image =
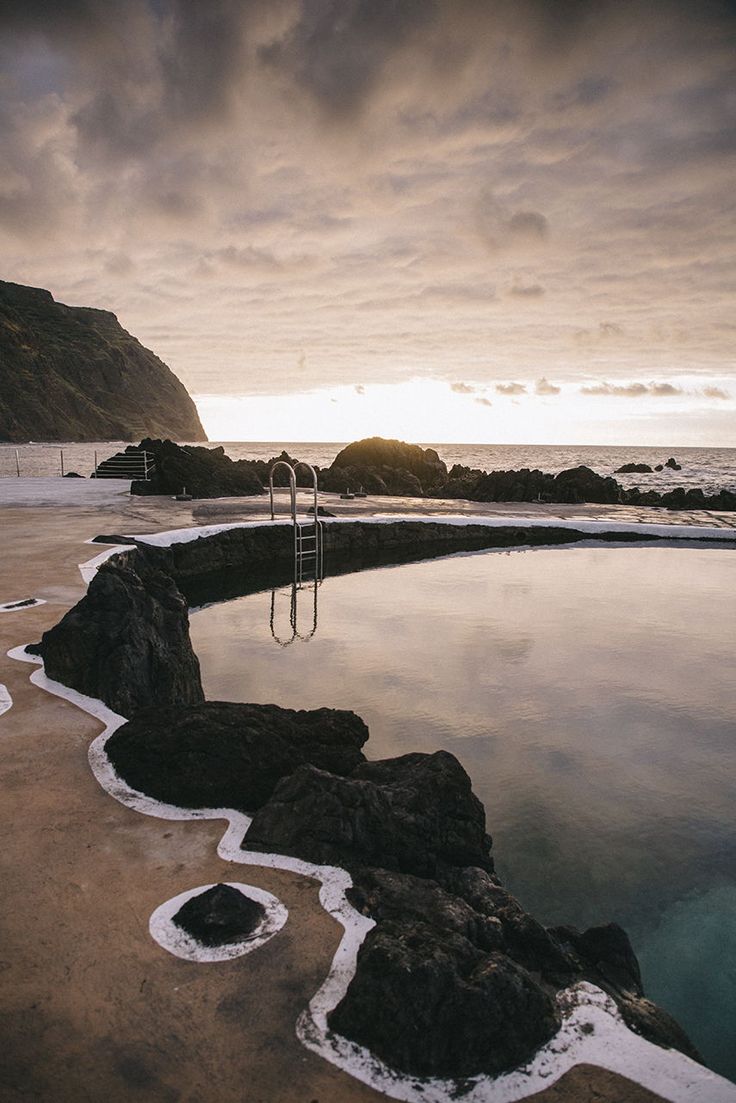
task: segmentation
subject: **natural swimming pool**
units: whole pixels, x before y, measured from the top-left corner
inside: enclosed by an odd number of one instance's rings
[[[570,923],[579,927],[615,920],[627,928],[640,958],[647,995],[677,1015],[712,1067],[734,1078],[733,1024],[736,1013],[736,841],[736,681],[732,674],[736,633],[736,548],[680,546],[587,546],[454,556],[326,579],[317,592],[317,627],[310,639],[279,647],[270,628],[284,641],[292,637],[290,588],[263,592],[205,608],[192,616],[191,629],[208,699],[267,701],[294,708],[352,708],[367,722],[371,735],[365,751],[371,758],[448,748],[460,758],[486,808],[499,874],[528,910],[545,924]],[[308,588],[298,595],[298,627],[306,637],[314,624],[314,593]]]

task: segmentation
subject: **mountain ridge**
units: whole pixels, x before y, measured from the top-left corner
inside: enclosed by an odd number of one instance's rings
[[[182,383],[165,363],[121,326],[115,314],[109,310],[58,303],[49,290],[0,281],[0,441],[15,443],[34,439],[74,441],[113,439],[138,439],[142,436],[166,436],[181,440],[200,441],[207,439],[194,403]]]

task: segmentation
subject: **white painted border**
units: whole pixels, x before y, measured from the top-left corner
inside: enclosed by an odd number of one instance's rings
[[[264,945],[284,926],[288,917],[288,909],[274,895],[258,887],[236,882],[225,882],[229,887],[238,891],[244,896],[262,905],[265,910],[265,915],[256,929],[246,939],[217,946],[207,946],[189,934],[174,922],[173,918],[187,901],[213,888],[214,884],[199,886],[181,893],[162,904],[153,912],[149,921],[149,931],[153,939],[167,951],[182,959],[199,963],[228,961],[244,955]]]
[[[37,598],[20,598],[10,602],[0,603],[0,613],[7,612],[7,613],[20,612],[37,607],[46,603],[45,599]]]
[[[234,863],[286,870],[321,881],[319,897],[323,907],[342,925],[344,932],[324,982],[296,1023],[299,1041],[337,1067],[389,1097],[409,1103],[450,1103],[457,1098],[457,1082],[432,1078],[422,1079],[395,1072],[361,1046],[328,1030],[327,1015],[340,1002],[354,974],[359,948],[375,921],[356,912],[345,895],[352,883],[348,872],[338,867],[317,865],[283,855],[242,850],[240,844],[252,821],[247,815],[230,809],[188,809],[161,803],[131,788],[116,774],[105,751],[106,740],[127,720],[99,702],[46,677],[40,657],[27,654],[23,646],[8,651],[9,657],[40,666],[31,676],[32,683],[71,702],[106,725],[89,749],[89,762],[100,785],[120,802],[137,811],[168,820],[223,819],[229,824],[217,848],[220,858]],[[628,1030],[609,996],[585,982],[559,994],[558,1000],[564,1021],[560,1030],[525,1067],[495,1078],[483,1076],[463,1080],[464,1103],[516,1103],[552,1084],[576,1064],[589,1063],[630,1079],[672,1103],[736,1103],[736,1086],[675,1050],[662,1049]]]
[[[6,686],[0,683],[0,716],[10,710],[13,704],[12,696]]]
[[[97,555],[81,564],[78,565],[83,580],[87,586],[96,573],[100,566],[114,555],[120,552],[134,549],[135,545],[124,544],[106,546],[104,550]],[[94,541],[88,539],[87,543],[93,543]]]

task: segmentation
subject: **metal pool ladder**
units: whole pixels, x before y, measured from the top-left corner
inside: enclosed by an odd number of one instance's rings
[[[273,478],[275,470],[280,467],[287,468],[289,480],[291,515],[294,535],[294,584],[298,589],[306,581],[322,582],[324,570],[323,537],[323,525],[319,518],[317,477],[314,468],[305,462],[298,462],[294,467],[283,460],[278,460],[272,466],[269,473],[269,484],[271,519],[275,520]],[[313,504],[314,516],[312,520],[300,521],[297,516],[296,493],[296,470],[300,467],[304,467],[311,473],[313,488]]]

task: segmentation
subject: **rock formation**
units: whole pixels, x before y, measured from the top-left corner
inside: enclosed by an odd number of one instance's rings
[[[172,918],[174,923],[204,946],[215,947],[245,940],[255,933],[265,917],[265,909],[263,905],[249,898],[235,888],[225,884],[217,884],[187,900]]]
[[[246,841],[248,849],[288,853],[318,864],[337,864],[352,870],[369,864],[431,878],[448,865],[473,865],[490,871],[494,867],[489,855],[491,840],[485,833],[484,807],[472,792],[469,777],[453,755],[440,750],[433,754],[411,754],[383,761],[362,763],[346,778],[304,765],[278,784],[267,804],[256,813]]]
[[[348,487],[355,490],[362,486],[368,493],[420,496],[447,481],[447,467],[433,448],[426,449],[399,441],[373,437],[350,444],[337,455],[330,468],[320,473],[320,487],[326,490],[342,492]]]
[[[251,852],[275,852],[350,870],[355,885],[349,894],[355,908],[377,921],[360,949],[355,977],[330,1018],[331,1028],[365,1046],[395,1068],[416,1075],[462,1078],[480,1073],[495,1074],[524,1062],[555,1033],[561,1021],[555,993],[583,979],[600,986],[616,1000],[628,1025],[652,1041],[698,1055],[672,1018],[643,997],[637,962],[625,933],[614,924],[581,932],[570,927],[547,929],[532,918],[495,877],[483,807],[473,793],[468,775],[454,756],[443,751],[368,762],[359,751],[368,733],[356,715],[328,710],[302,714],[270,706],[206,703],[195,706],[147,710],[113,734],[106,746],[114,767],[127,783],[159,799],[184,806],[234,807],[255,815],[242,845]]]
[[[91,581],[86,595],[52,628],[46,632],[35,649],[42,657],[49,677],[92,697],[100,699],[116,712],[129,717],[139,708],[158,703],[195,704],[203,699],[199,663],[190,643],[187,604],[172,579],[160,571],[143,569],[144,558],[136,552],[139,564],[136,571],[119,562],[102,565]]]
[[[350,773],[364,758],[360,749],[369,736],[363,721],[352,712],[329,709],[298,711],[266,705],[206,701],[185,710],[175,704],[168,707],[144,709],[112,735],[105,748],[117,772],[132,786],[161,801],[187,807],[230,807],[250,813],[266,803],[279,781],[307,762],[331,772],[328,776]]]
[[[232,461],[221,446],[214,447],[180,446],[172,441],[146,438],[137,445],[128,446],[123,454],[133,456],[144,451],[153,457],[153,468],[149,480],[134,480],[131,485],[131,493],[141,495],[179,495],[184,488],[194,498],[211,498],[260,494],[263,490],[260,479],[248,460]],[[104,476],[104,466],[107,461],[102,462],[99,473]]]
[[[123,329],[112,312],[84,307],[70,307],[56,302],[47,290],[0,281],[0,441],[133,439],[145,433],[188,440],[207,439],[192,401],[181,382],[159,358]]]
[[[623,488],[613,477],[600,475],[583,465],[553,474],[527,469],[485,472],[455,464],[450,472],[434,450],[378,437],[352,443],[340,452],[329,468],[316,470],[320,490],[338,493],[361,487],[370,494],[469,500],[483,502],[515,501],[578,504],[586,502],[608,504],[659,505],[669,508],[736,510],[736,494],[726,490],[707,497],[700,489],[677,488],[669,492]],[[204,448],[177,445],[172,442],[147,439],[126,449],[128,456],[145,449],[155,457],[155,472],[149,481],[133,481],[130,492],[137,494],[180,494],[183,488],[194,498],[212,498],[262,493],[274,462],[282,459],[294,466],[299,462],[284,452],[270,460],[229,460],[222,447]],[[297,470],[297,485],[311,488],[311,475],[304,469]],[[288,473],[280,468],[274,475],[274,486],[287,486]],[[639,470],[647,465],[625,465],[621,470]]]

